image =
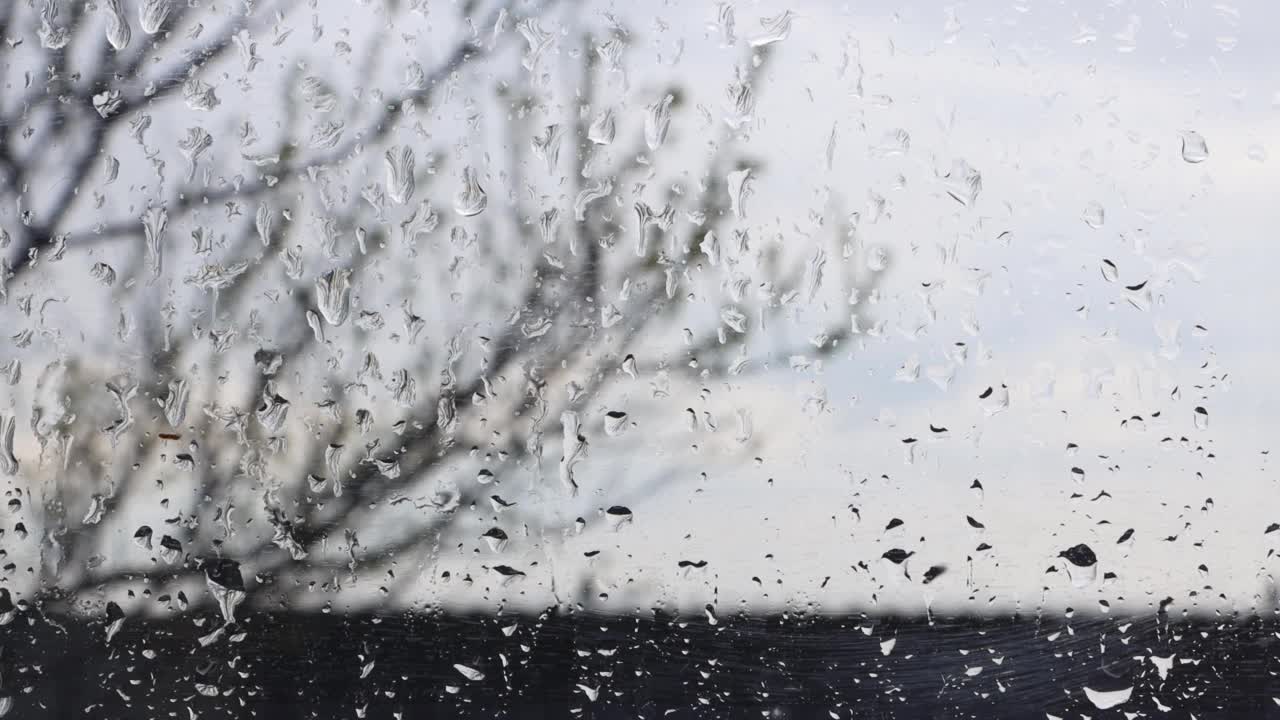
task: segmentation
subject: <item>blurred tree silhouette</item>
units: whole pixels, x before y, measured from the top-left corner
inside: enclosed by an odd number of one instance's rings
[[[98,607],[108,599],[135,613],[157,600],[173,610],[201,601],[176,592],[202,580],[256,604],[291,607],[311,590],[369,586],[383,599],[420,574],[405,570],[405,559],[426,557],[470,525],[504,548],[514,523],[553,523],[522,511],[518,473],[541,491],[545,467],[553,491],[570,498],[585,481],[572,471],[602,421],[588,403],[611,384],[684,373],[702,382],[805,352],[810,358],[834,350],[850,331],[848,305],[826,332],[797,350],[762,331],[821,283],[824,250],[797,263],[768,242],[758,246],[741,221],[754,167],[737,141],[748,132],[767,48],[749,48],[740,59],[725,122],[715,119],[708,150],[693,152],[674,121],[690,107],[681,88],[633,86],[625,67],[630,34],[617,25],[589,31],[573,7],[542,3],[468,3],[453,17],[425,2],[360,4],[346,10],[273,1],[207,6],[163,0],[34,1],[0,8],[0,246],[0,297],[11,343],[0,356],[10,388],[0,432],[10,509],[10,557],[26,559],[5,580],[20,602]],[[870,273],[843,269],[844,294],[871,283]],[[491,565],[498,579],[524,571],[498,555]]]

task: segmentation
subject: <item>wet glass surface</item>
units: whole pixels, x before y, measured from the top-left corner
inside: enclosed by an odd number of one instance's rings
[[[1280,521],[1270,455],[1277,384],[1267,290],[1276,259],[1274,137],[1278,6],[1250,3],[825,2],[613,3],[590,0],[0,0],[0,659],[0,717],[815,717],[1267,717],[1280,712],[1274,567]]]

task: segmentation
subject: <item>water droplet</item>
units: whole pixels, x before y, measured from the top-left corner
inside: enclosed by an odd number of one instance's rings
[[[140,26],[144,33],[151,35],[158,33],[171,12],[171,0],[142,0],[139,10]]]
[[[942,177],[943,185],[949,195],[963,206],[972,208],[982,189],[982,183],[981,174],[963,159],[953,161],[951,169]]]
[[[988,417],[1002,412],[1008,408],[1009,404],[1009,395],[1007,387],[1002,384],[999,388],[989,387],[979,395],[979,399],[984,412]]]
[[[117,275],[114,269],[108,264],[101,262],[97,262],[92,267],[89,274],[96,280],[106,286],[111,287],[116,281]]]
[[[616,123],[614,109],[606,108],[597,114],[588,128],[588,138],[590,142],[599,145],[608,145],[614,141],[616,134]]]
[[[761,33],[751,38],[750,43],[753,48],[763,47],[786,39],[791,31],[791,25],[795,15],[789,9],[771,18],[763,18],[759,21],[763,29]]]
[[[1096,556],[1090,547],[1084,544],[1079,544],[1059,553],[1059,556],[1067,560],[1066,569],[1074,587],[1086,587],[1095,581],[1097,577],[1098,567]]]
[[[1129,700],[1134,687],[1130,686],[1125,688],[1107,691],[1095,690],[1086,686],[1084,689],[1086,696],[1093,705],[1099,709],[1104,710],[1123,704]]]
[[[1203,162],[1208,158],[1209,152],[1205,138],[1195,131],[1184,131],[1181,136],[1181,152],[1183,160],[1188,163],[1195,164]]]
[[[624,319],[624,316],[614,303],[609,303],[601,308],[601,326],[606,329],[611,328]]]
[[[419,92],[428,89],[429,85],[428,78],[425,68],[418,61],[412,61],[405,70],[403,83],[406,90],[413,92]]]
[[[337,97],[325,82],[317,76],[308,76],[301,81],[300,94],[304,102],[308,104],[317,112],[326,113],[335,109],[337,105]]]
[[[272,382],[266,382],[260,402],[255,412],[255,416],[266,430],[273,433],[278,432],[283,428],[291,403],[285,398],[275,392],[273,380]]]
[[[213,86],[203,81],[193,77],[184,82],[182,88],[183,99],[189,108],[199,111],[210,111],[220,106],[220,101]]]
[[[726,180],[731,206],[731,211],[737,219],[745,217],[745,202],[752,195],[751,180],[751,168],[744,168],[728,174]]]
[[[14,442],[16,426],[16,415],[0,415],[0,473],[8,476],[17,475],[20,465],[14,453]]]
[[[729,3],[722,3],[716,6],[716,20],[708,24],[708,28],[719,37],[719,47],[731,47],[737,44],[737,36],[734,29],[738,21],[733,16],[733,5]]]
[[[484,679],[485,675],[483,672],[469,666],[461,664],[454,664],[453,666],[456,671],[469,681],[478,682]]]
[[[1078,567],[1089,567],[1097,564],[1097,557],[1093,550],[1086,544],[1078,544],[1070,548],[1059,553],[1059,557],[1066,559],[1071,564]]]
[[[487,206],[487,195],[479,183],[477,173],[473,167],[468,166],[464,170],[463,187],[455,197],[454,202],[454,210],[464,217],[474,217],[484,211]]]
[[[247,596],[239,562],[230,559],[220,558],[218,559],[207,559],[203,561],[207,587],[217,604],[223,617],[224,623],[228,625],[235,623],[235,611]]]
[[[163,561],[170,564],[175,563],[182,559],[182,545],[178,540],[168,535],[164,535],[161,539],[160,544],[160,556]]]
[[[106,37],[113,48],[118,51],[124,49],[129,45],[131,38],[131,30],[121,0],[105,0],[102,7],[106,15]]]
[[[345,122],[326,120],[318,123],[310,131],[308,143],[311,148],[320,150],[325,149],[331,149],[339,143],[345,131]]]
[[[888,250],[883,246],[878,245],[871,248],[868,252],[866,258],[867,268],[873,272],[880,272],[886,270],[888,263]]]
[[[147,264],[153,276],[158,277],[162,269],[163,263],[163,253],[162,236],[168,221],[168,211],[162,207],[152,207],[143,213],[142,220],[144,228],[146,257]]]
[[[90,503],[83,518],[82,523],[86,525],[95,525],[101,522],[106,510],[106,500],[101,494],[94,494],[90,499]]]
[[[727,93],[729,97],[731,105],[724,119],[727,125],[734,131],[738,131],[753,120],[755,107],[755,97],[752,85],[749,79],[740,79],[730,83]]]
[[[491,551],[496,552],[501,552],[505,547],[508,541],[508,535],[501,529],[497,527],[493,527],[486,531],[481,537],[488,545]]]
[[[1151,308],[1153,300],[1152,293],[1146,281],[1124,288],[1124,298],[1135,308],[1142,311],[1147,311]]]
[[[656,150],[663,144],[669,130],[671,109],[675,97],[671,94],[666,94],[663,99],[646,107],[644,122],[644,134],[647,146],[651,151]]]
[[[185,420],[185,416],[189,395],[189,383],[184,377],[176,380],[169,381],[167,385],[167,393],[163,401],[158,401],[170,426],[174,428],[179,428]]]
[[[606,413],[604,421],[604,429],[607,436],[617,436],[623,433],[627,427],[628,415],[626,412],[618,411],[610,411]]]
[[[1207,410],[1201,406],[1197,406],[1194,410],[1194,424],[1197,430],[1206,430],[1209,425],[1209,416]]]
[[[1103,259],[1101,269],[1103,278],[1108,282],[1116,282],[1118,279],[1118,269],[1114,262],[1108,259]]]
[[[118,604],[113,601],[107,602],[106,613],[107,626],[106,635],[106,642],[109,644],[122,627],[126,619],[125,614]]]
[[[606,197],[613,193],[613,184],[611,180],[605,179],[603,180],[593,180],[580,191],[574,200],[574,215],[576,220],[581,222],[586,220],[586,211],[587,205],[598,199]]]
[[[890,157],[904,154],[909,151],[911,138],[908,132],[900,127],[887,131],[878,142],[869,149],[870,156],[880,158]]]
[[[559,467],[560,481],[571,493],[576,495],[578,487],[574,477],[574,466],[585,456],[588,445],[586,437],[580,433],[580,419],[577,413],[570,411],[564,411],[561,416],[563,435],[563,453]]]
[[[1172,668],[1175,655],[1163,657],[1153,655],[1149,657],[1150,662],[1155,666],[1162,681],[1167,679],[1169,672]]]
[[[945,573],[947,569],[945,565],[934,565],[927,569],[923,577],[922,584],[929,584]]]
[[[646,241],[649,227],[657,228],[659,234],[665,233],[671,229],[675,220],[675,209],[669,204],[664,205],[661,211],[656,211],[644,202],[637,202],[634,207],[637,216],[638,230],[636,248],[636,257],[644,257],[647,253]]]
[[[387,150],[384,157],[385,161],[387,192],[392,201],[401,205],[408,203],[414,194],[415,190],[415,156],[413,151],[409,146],[397,145]]]
[[[612,529],[616,530],[625,524],[632,522],[633,518],[632,511],[627,507],[619,505],[610,506],[606,511],[606,517]]]
[[[516,27],[527,43],[526,53],[522,59],[522,65],[529,73],[534,73],[539,64],[540,56],[551,46],[556,36],[542,28],[537,18],[528,17],[517,23]]]
[[[1100,203],[1093,201],[1087,205],[1082,214],[1082,218],[1086,225],[1095,229],[1101,228],[1105,223],[1105,210]]]
[[[885,559],[896,565],[900,565],[906,562],[914,553],[899,548],[895,548],[885,552],[882,556]],[[894,524],[890,522],[890,528]]]
[[[884,563],[896,573],[907,580],[911,579],[909,568],[909,559],[915,554],[914,551],[906,551],[900,548],[894,548],[882,554],[881,558]]]
[[[315,286],[317,304],[321,314],[330,325],[339,326],[345,323],[349,315],[350,307],[351,271],[344,268],[336,268],[316,279]]]
[[[526,575],[524,572],[506,565],[498,565],[493,567],[493,571],[497,573],[505,579],[503,580],[511,580],[515,578],[520,578]]]
[[[551,124],[544,127],[542,134],[533,137],[531,145],[534,156],[542,159],[549,174],[555,175],[559,164],[559,154],[563,133],[559,124]]]
[[[116,90],[108,90],[101,93],[93,95],[92,102],[95,109],[102,118],[107,118],[116,112],[123,103],[123,98],[120,92]]]

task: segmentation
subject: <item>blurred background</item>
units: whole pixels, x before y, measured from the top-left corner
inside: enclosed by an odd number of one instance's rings
[[[1280,12],[1266,3],[696,3],[300,1],[23,0],[0,6],[0,467],[5,495],[0,611],[7,622],[115,637],[124,628],[196,627],[195,646],[232,652],[268,614],[348,640],[327,618],[432,618],[460,644],[477,639],[470,618],[537,617],[543,622],[644,623],[658,639],[689,622],[714,635],[729,626],[801,642],[760,618],[803,618],[865,636],[891,618],[927,638],[936,616],[957,621],[951,641],[971,648],[977,623],[1020,617],[1085,623],[1080,665],[1014,634],[1029,676],[1112,668],[1092,647],[1128,623],[1167,643],[1172,623],[1266,622],[1273,618],[1276,523],[1269,453],[1277,337],[1267,322],[1275,220],[1274,120],[1280,100],[1270,31]],[[1175,651],[1106,674],[1099,688],[1165,680]],[[1201,655],[1261,662],[1267,630],[1232,643]],[[487,674],[442,652],[445,696]],[[1090,710],[1129,703],[1053,679]],[[531,683],[597,703],[599,684]],[[1274,710],[1261,663],[1242,680]],[[896,631],[858,651],[889,659]],[[196,689],[224,712],[228,693]],[[930,662],[900,672],[947,677]],[[1010,716],[1044,710],[1026,695]],[[4,679],[8,703],[31,687]],[[819,702],[814,716],[857,716]]]

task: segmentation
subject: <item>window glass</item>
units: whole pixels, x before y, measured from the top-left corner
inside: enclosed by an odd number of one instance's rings
[[[1278,711],[1274,573],[1280,518],[1270,460],[1277,343],[1266,297],[1276,256],[1277,6],[1266,2],[999,1],[627,3],[598,0],[8,0],[0,5],[0,717],[25,717],[1061,717],[1262,717]]]

